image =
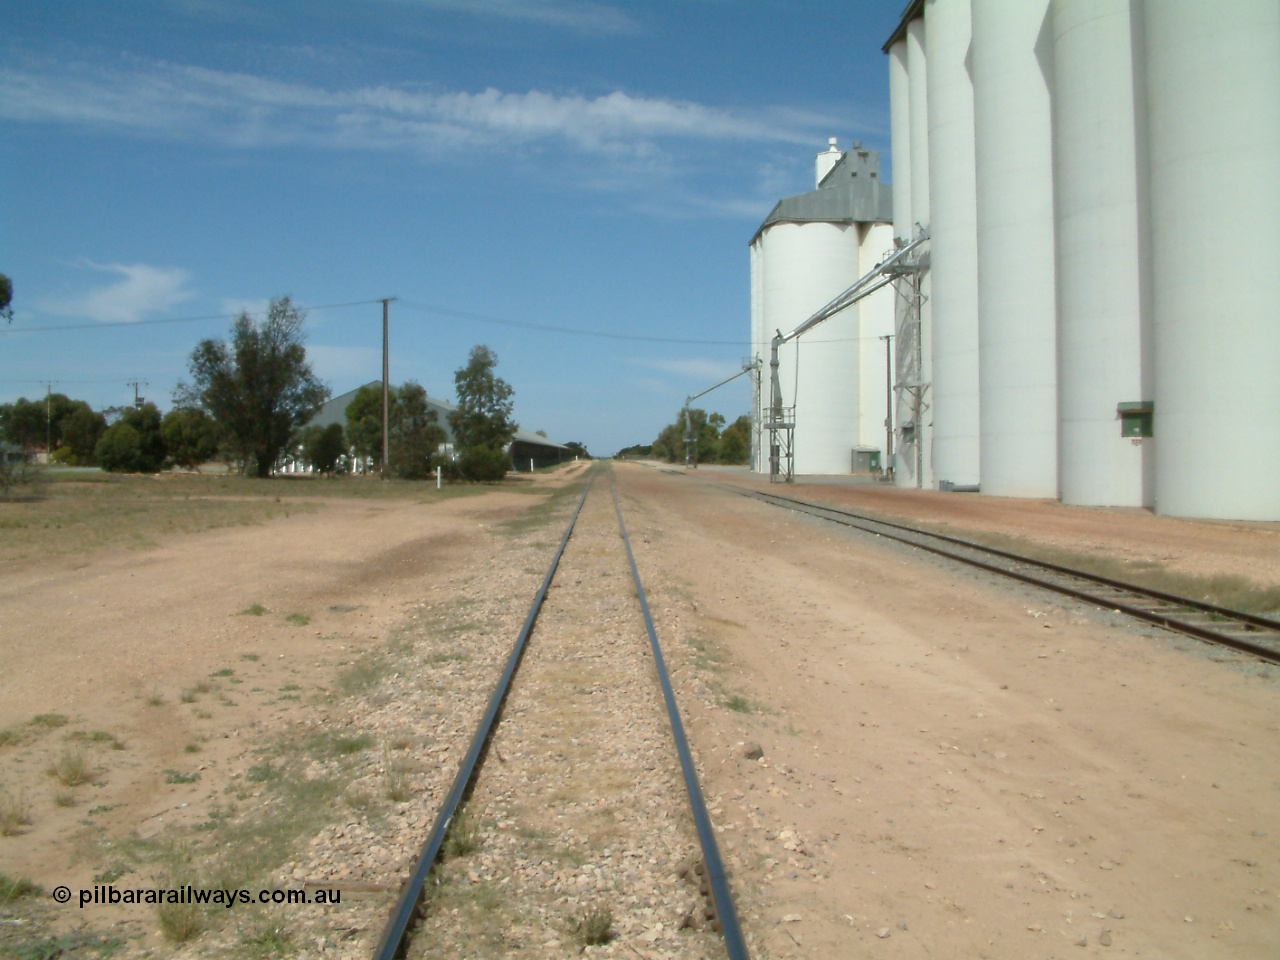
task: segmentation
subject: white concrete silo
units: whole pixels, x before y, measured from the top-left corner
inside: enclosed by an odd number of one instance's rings
[[[886,344],[881,338],[894,334],[894,297],[891,289],[883,289],[856,304],[859,320],[859,445],[881,450],[881,464],[887,466],[885,420],[892,405],[887,402],[886,385],[891,383],[891,375],[886,373],[885,352]],[[893,249],[894,227],[887,223],[864,223],[859,225],[860,235],[858,276],[869,274]]]
[[[1138,108],[1130,3],[1113,0],[1053,0],[1054,150],[1059,357],[1061,497],[1066,504],[1140,506],[1150,503],[1143,463],[1152,459],[1152,441],[1123,438],[1116,414],[1118,404],[1152,399],[1144,355],[1149,343],[1149,268],[1145,251],[1145,223],[1140,213],[1138,176],[1142,113]]]
[[[760,255],[759,242],[753,242],[749,248],[751,279],[751,356],[768,362],[769,350],[763,326],[763,301],[762,292],[764,273],[764,265]],[[767,439],[762,428],[762,411],[758,408],[753,409],[752,470],[758,472],[767,470]],[[757,401],[761,398],[753,398],[753,402]]]
[[[917,384],[916,390],[899,390],[900,422],[914,422],[914,431],[909,443],[903,443],[895,475],[898,484],[928,488],[934,486],[932,433],[934,398],[932,391],[933,335],[930,271],[920,274],[920,300],[915,316],[918,326],[914,337],[917,349],[915,363],[899,364],[899,379]],[[909,104],[910,194],[910,234],[913,238],[921,227],[927,229],[930,222],[930,172],[928,82],[929,65],[926,57],[924,19],[916,18],[908,23],[906,36]],[[902,326],[902,316],[898,326],[899,346],[909,350],[913,337]]]
[[[1276,225],[1280,210],[1280,4],[1272,0],[1222,0],[1212,3],[1144,2],[1152,246],[1157,510],[1168,515],[1273,520],[1280,518],[1280,332],[1276,306],[1280,301],[1280,245]]]
[[[911,215],[910,100],[907,61],[907,42],[903,39],[893,44],[889,52],[890,84],[890,116],[892,141],[894,145],[891,161],[891,174],[893,189],[893,218],[895,237],[911,237],[913,230]]]
[[[1048,0],[972,0],[972,74],[974,100],[979,292],[980,466],[983,493],[1023,497],[1058,496],[1055,298],[1050,108],[1047,71],[1051,70],[1051,41],[1047,42]]]
[[[781,348],[779,374],[784,406],[795,406],[795,472],[803,474],[849,473],[852,449],[858,444],[858,312],[850,309],[825,322],[810,335],[792,341]],[[778,329],[788,332],[853,283],[858,257],[858,229],[856,224],[827,222],[781,222],[768,225],[757,240],[764,266],[761,294],[766,340]]]
[[[978,299],[973,91],[966,62],[971,39],[970,0],[929,0],[925,7],[926,53],[928,60],[928,122],[930,269],[929,274],[932,321],[933,472],[938,480],[960,485],[979,484]]]

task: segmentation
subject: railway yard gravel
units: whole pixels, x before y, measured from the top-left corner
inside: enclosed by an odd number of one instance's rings
[[[1280,941],[1280,742],[1276,709],[1278,669],[716,490],[696,480],[625,463],[612,467],[753,956],[779,958],[1272,958]],[[230,856],[261,847],[265,886],[343,890],[342,905],[223,911],[181,945],[163,938],[153,910],[59,907],[43,896],[0,905],[0,954],[61,941],[65,956],[366,958],[431,823],[556,545],[585,464],[535,482],[558,493],[549,503],[504,491],[438,503],[346,503],[252,527],[172,537],[144,555],[114,549],[12,570],[0,595],[0,618],[19,629],[0,655],[0,731],[0,794],[26,796],[33,822],[0,839],[0,872],[51,887],[212,877]],[[603,475],[585,508],[465,814],[467,823],[433,885],[411,957],[722,957],[698,892],[694,833]],[[1278,537],[1270,527],[1188,523],[1051,506],[1054,542],[1084,545],[1096,550],[1134,530],[1130,554],[1177,556],[1182,542],[1205,547],[1178,563],[1202,571],[1254,569],[1272,583]],[[84,749],[94,775],[64,805],[48,768],[66,748]],[[978,526],[1034,536],[1044,511],[999,512],[974,500]],[[584,948],[575,927],[592,908],[608,909],[615,939]],[[909,514],[925,510],[928,499],[874,493]],[[259,599],[266,615],[243,615]]]

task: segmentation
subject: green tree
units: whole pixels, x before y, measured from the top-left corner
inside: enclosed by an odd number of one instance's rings
[[[13,316],[11,305],[13,296],[13,285],[11,279],[6,275],[0,273],[0,317],[3,317],[7,322],[12,322]]]
[[[27,453],[45,447],[47,438],[55,449],[61,442],[60,426],[64,418],[75,412],[83,402],[72,400],[62,393],[53,393],[46,396],[32,399],[20,398],[12,403],[0,405],[0,436],[23,449]]]
[[[564,444],[570,454],[585,459],[591,459],[590,455],[587,450],[585,444],[575,441],[569,441]]]
[[[425,479],[432,473],[431,460],[438,448],[447,438],[444,428],[439,424],[436,411],[429,406],[425,389],[415,382],[407,382],[397,391],[393,417],[389,418],[390,454],[389,464],[393,474],[402,479]]]
[[[455,390],[458,402],[457,409],[449,415],[456,447],[463,453],[474,448],[496,449],[501,450],[514,436],[516,428],[511,416],[513,409],[513,388],[494,373],[498,358],[488,346],[478,345],[472,349],[467,365],[455,371]]]
[[[155,473],[163,467],[166,457],[166,452],[161,429],[162,418],[157,407],[150,402],[131,408],[115,423],[106,430],[96,445],[95,454],[103,469],[112,472]]]
[[[77,401],[77,407],[60,421],[59,431],[63,445],[70,450],[71,458],[74,463],[80,465],[90,465],[96,462],[95,449],[98,441],[107,428],[106,420],[102,413],[93,411],[87,403]]]
[[[382,384],[369,384],[359,388],[346,409],[345,437],[356,457],[367,458],[376,466],[381,463],[382,447]],[[388,395],[389,416],[395,404],[395,388],[389,388]]]
[[[328,388],[315,377],[307,360],[303,340],[304,315],[287,297],[271,301],[266,318],[257,322],[244,312],[234,321],[230,343],[209,339],[198,344],[189,361],[192,385],[180,384],[176,394],[180,404],[202,408],[216,420],[244,459],[248,474],[269,478],[277,460],[291,446],[301,425],[313,416],[328,397]]]
[[[118,421],[106,430],[96,445],[95,456],[102,468],[109,472],[142,472],[141,463],[142,438],[137,430],[123,421]]]
[[[654,457],[669,462],[683,462],[685,445],[684,433],[682,423],[678,422],[664,427],[652,445],[651,452]]]
[[[717,454],[717,459],[719,463],[739,465],[748,463],[751,446],[751,422],[749,416],[743,414],[721,432]]]
[[[185,469],[198,470],[200,465],[214,459],[218,452],[220,433],[217,423],[203,410],[197,407],[176,407],[164,416],[161,426],[161,432],[170,462]]]
[[[391,446],[389,464],[390,474],[403,479],[423,479],[431,474],[431,457],[447,437],[435,411],[429,405],[426,389],[411,380],[399,387],[391,386],[388,391],[388,430]],[[382,393],[380,384],[371,384],[359,389],[346,409],[346,435],[356,455],[370,458],[376,465],[382,461]]]
[[[342,425],[336,422],[325,427],[313,426],[304,429],[302,437],[302,457],[316,473],[334,474],[340,458],[347,452],[348,446]]]

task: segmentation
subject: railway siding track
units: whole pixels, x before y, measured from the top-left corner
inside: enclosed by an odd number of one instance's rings
[[[975,542],[784,495],[710,481],[717,486],[743,496],[896,541],[950,559],[1049,590],[1165,628],[1237,650],[1270,662],[1280,663],[1280,621],[1138,586],[990,547]]]
[[[402,956],[561,956],[582,948],[605,925],[617,938],[618,955],[677,957],[747,956],[700,789],[626,532],[619,503],[597,484],[583,492],[471,746],[374,953],[381,960]]]

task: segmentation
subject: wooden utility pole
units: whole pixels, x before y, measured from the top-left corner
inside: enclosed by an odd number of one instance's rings
[[[46,434],[45,461],[47,465],[52,465],[51,430],[51,390],[53,381],[45,381],[46,387]]]
[[[392,297],[382,299],[383,315],[382,330],[383,334],[382,367],[382,398],[383,402],[382,419],[382,452],[380,468],[380,475],[383,480],[387,479],[389,458],[389,302],[399,298]]]

